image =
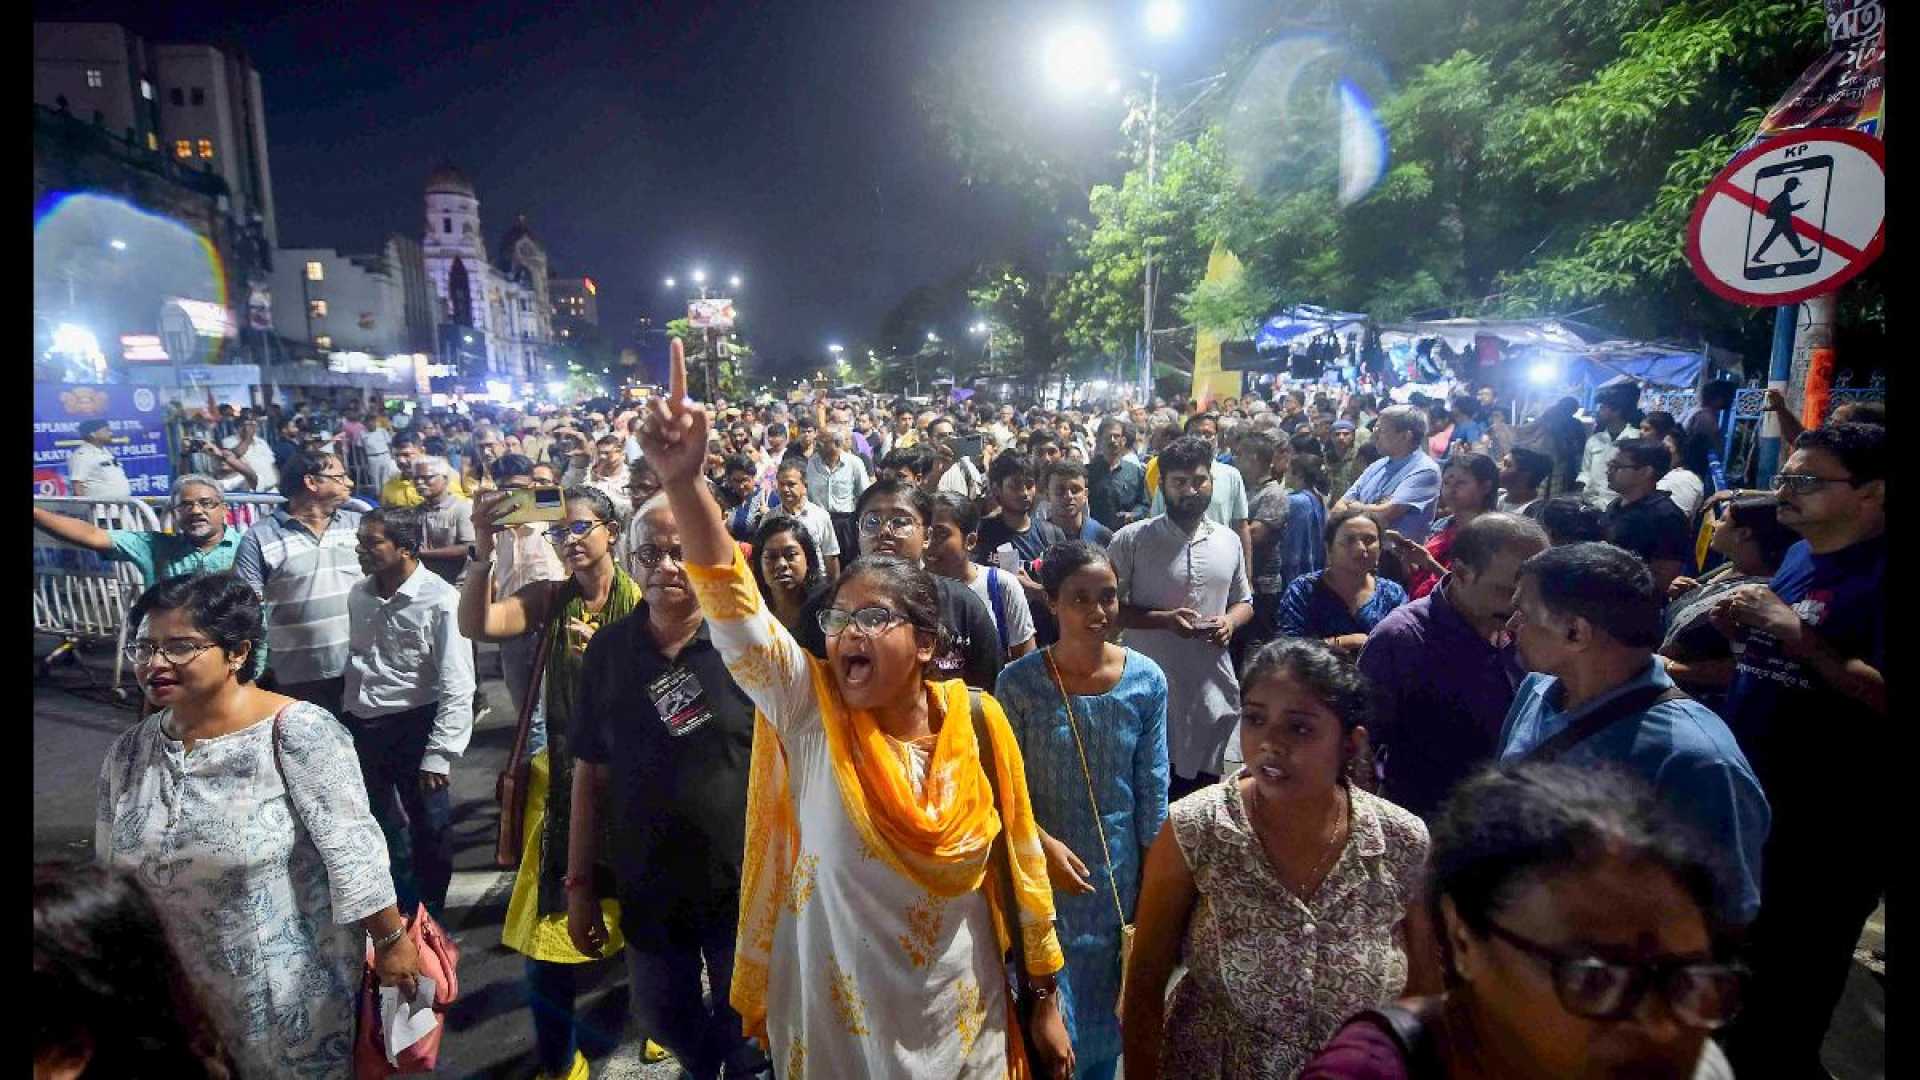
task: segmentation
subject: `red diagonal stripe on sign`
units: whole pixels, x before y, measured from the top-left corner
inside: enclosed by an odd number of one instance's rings
[[[1804,239],[1820,244],[1850,262],[1859,260],[1864,255],[1863,251],[1823,231],[1795,216],[1791,219],[1794,231]],[[1722,178],[1714,183],[1709,190],[1714,193],[1726,195],[1733,200],[1749,207],[1755,212],[1764,215],[1768,209],[1768,204],[1752,193],[1734,186],[1728,178]]]

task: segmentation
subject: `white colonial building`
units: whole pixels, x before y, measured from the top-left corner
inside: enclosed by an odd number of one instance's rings
[[[479,215],[479,202],[472,183],[454,167],[442,166],[428,178],[425,194],[426,224],[422,248],[442,337],[442,357],[458,356],[463,381],[474,383],[491,380],[535,385],[545,380],[553,336],[546,253],[521,218],[502,236],[499,265],[488,258]]]

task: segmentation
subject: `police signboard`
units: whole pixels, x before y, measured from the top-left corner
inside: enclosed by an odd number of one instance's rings
[[[1883,251],[1885,196],[1884,143],[1860,131],[1819,127],[1766,140],[1737,155],[1704,191],[1694,208],[1688,232],[1687,255],[1695,273],[1707,287],[1725,299],[1752,306],[1785,305],[1832,292],[1866,268]]]
[[[36,383],[34,387],[34,495],[67,496],[66,459],[79,443],[78,425],[91,419],[108,420],[114,439],[110,451],[125,471],[132,496],[170,494],[172,467],[164,406],[152,387],[127,385],[87,385]]]

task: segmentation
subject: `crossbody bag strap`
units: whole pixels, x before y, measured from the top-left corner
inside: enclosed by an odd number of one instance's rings
[[[990,566],[985,569],[988,576],[988,592],[992,607],[1000,647],[1003,654],[1008,650],[1008,635],[1005,604],[1004,587],[999,580],[1000,571]]]
[[[989,854],[990,872],[997,876],[1008,910],[1004,911],[1014,968],[1023,988],[1027,977],[1023,936],[1019,923],[1016,893],[1012,876],[1010,847],[1008,843],[1004,812],[1001,812],[1002,828]],[[969,696],[971,717],[979,750],[980,762],[987,779],[996,809],[1003,808],[997,772],[996,756],[985,719],[981,691],[970,689]]]
[[[532,719],[542,692],[542,682],[551,646],[551,637],[560,620],[556,617],[549,619],[536,639],[536,649],[529,679],[527,693],[521,704],[513,742],[506,768],[510,773],[526,760],[526,747],[530,741]]]
[[[1423,1080],[1445,1076],[1444,1070],[1433,1033],[1420,1009],[1397,1003],[1388,1003],[1358,1013],[1353,1019],[1370,1021],[1391,1036],[1403,1055],[1410,1080]]]
[[[1109,878],[1110,892],[1119,922],[1124,927],[1128,922],[1118,891],[1116,878],[1111,860],[1111,854],[1097,797],[1091,781],[1090,771],[1072,702],[1056,665],[1050,647],[1043,650],[1049,672],[1061,695],[1080,762],[1088,796],[1090,809],[1096,828]]]
[[[1689,695],[1676,686],[1660,687],[1649,686],[1625,694],[1593,710],[1524,755],[1525,760],[1547,762],[1556,760],[1575,746],[1622,719],[1644,711],[1660,703],[1689,699]]]

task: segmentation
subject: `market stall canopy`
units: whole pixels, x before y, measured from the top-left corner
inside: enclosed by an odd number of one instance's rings
[[[1517,320],[1454,319],[1396,323],[1381,327],[1381,342],[1387,346],[1430,339],[1440,339],[1455,353],[1464,353],[1474,349],[1478,338],[1489,337],[1502,341],[1510,348],[1524,346],[1556,346],[1575,349],[1599,342],[1607,336],[1604,331],[1567,319],[1548,318]]]
[[[1343,337],[1348,333],[1362,331],[1368,318],[1365,314],[1332,311],[1312,305],[1296,305],[1267,317],[1254,336],[1255,349],[1261,353],[1276,351],[1302,339],[1330,332]]]

